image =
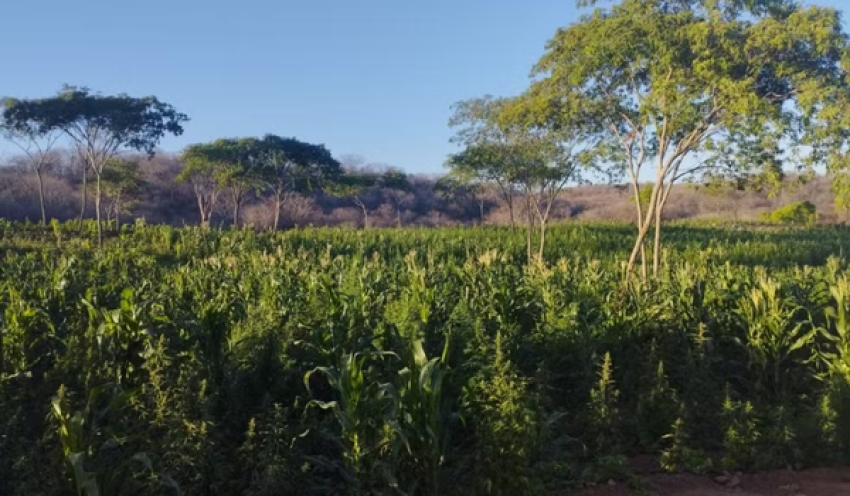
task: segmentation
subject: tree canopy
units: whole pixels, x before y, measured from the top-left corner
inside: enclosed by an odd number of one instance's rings
[[[34,131],[38,133],[61,130],[75,142],[90,149],[93,154],[89,159],[99,165],[105,163],[119,148],[127,148],[152,154],[159,142],[166,134],[182,135],[183,125],[189,118],[155,96],[133,97],[126,95],[99,95],[84,87],[65,86],[56,96],[38,99],[23,99],[7,98],[4,103],[3,120],[8,128],[17,131]]]
[[[14,133],[38,136],[45,136],[58,130],[72,141],[85,164],[84,177],[90,169],[96,176],[95,206],[98,230],[98,239],[102,242],[101,211],[101,177],[107,164],[122,149],[142,151],[152,156],[160,140],[168,134],[181,135],[188,117],[154,96],[134,97],[127,95],[102,95],[93,93],[86,87],[65,86],[57,95],[48,98],[32,99],[7,98],[4,103],[2,118],[4,127]]]
[[[628,265],[631,270],[649,226],[656,224],[655,267],[658,263],[661,215],[673,183],[690,174],[706,172],[751,173],[754,169],[792,164],[802,168],[825,163],[829,169],[845,168],[850,91],[846,77],[850,54],[838,11],[830,8],[801,6],[793,2],[761,0],[624,0],[613,5],[597,8],[576,23],[558,31],[534,70],[535,79],[524,100],[523,108],[553,129],[568,128],[581,121],[583,131],[597,140],[596,156],[629,178],[635,189],[648,164],[654,164],[654,185],[649,205],[643,212],[638,205],[639,236]]]
[[[515,222],[514,201],[518,194],[525,200],[525,208],[528,225],[528,253],[531,258],[532,224],[538,224],[540,240],[538,256],[542,256],[545,237],[545,229],[557,196],[570,181],[578,181],[587,164],[586,151],[592,138],[584,134],[581,126],[563,121],[556,127],[550,126],[539,114],[532,111],[533,102],[524,97],[511,99],[486,97],[457,103],[450,125],[458,129],[453,141],[464,147],[461,151],[450,156],[446,164],[455,178],[474,183],[494,183],[508,206],[512,226]]]

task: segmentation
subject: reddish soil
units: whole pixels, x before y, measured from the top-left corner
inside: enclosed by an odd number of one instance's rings
[[[783,470],[753,474],[744,474],[725,484],[717,482],[712,477],[683,474],[651,474],[643,478],[644,491],[631,492],[625,484],[619,483],[612,485],[603,484],[581,491],[581,496],[624,496],[632,494],[641,494],[663,496],[718,496],[734,494],[740,496],[850,496],[850,469],[829,468],[798,471]]]

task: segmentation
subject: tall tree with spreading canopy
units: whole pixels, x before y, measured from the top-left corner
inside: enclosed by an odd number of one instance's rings
[[[187,182],[191,184],[199,211],[201,227],[209,227],[213,215],[218,205],[221,194],[227,186],[229,174],[229,164],[221,160],[216,148],[212,143],[199,143],[188,146],[182,153],[180,159],[183,167],[175,180],[180,183]]]
[[[253,190],[259,191],[262,187],[263,169],[266,159],[265,148],[258,138],[222,138],[209,143],[192,145],[185,150],[183,155],[184,169],[178,177],[180,181],[190,181],[193,185],[201,214],[201,223],[207,226],[220,194],[227,191],[232,209],[232,226],[239,226],[241,208],[248,194]]]
[[[123,149],[142,151],[151,156],[161,139],[168,134],[179,135],[183,133],[183,124],[189,119],[186,115],[178,112],[170,105],[152,96],[138,98],[125,95],[106,96],[94,93],[84,87],[65,86],[56,96],[39,99],[6,99],[2,122],[12,131],[21,132],[31,129],[42,135],[57,131],[69,138],[76,148],[87,169],[94,174],[96,182],[95,197],[95,208],[99,243],[102,243],[101,203],[102,199],[101,182],[105,167]]]
[[[492,145],[499,144],[506,144],[508,140],[496,124],[498,120],[498,114],[506,103],[505,99],[500,99],[489,96],[457,102],[453,107],[454,113],[449,122],[450,127],[459,128],[451,142],[464,148],[463,150],[448,157],[446,164],[451,174],[467,183],[491,183],[495,185],[499,195],[507,207],[511,227],[515,227],[515,200],[517,192],[513,179],[514,175],[508,168],[509,164],[502,160],[495,160],[496,151]]]
[[[546,236],[546,230],[556,199],[570,181],[578,181],[588,164],[586,159],[589,140],[584,139],[580,126],[563,125],[556,129],[544,125],[537,114],[528,111],[528,104],[520,99],[496,99],[486,97],[459,103],[450,125],[460,128],[453,141],[466,146],[462,151],[449,157],[447,165],[456,176],[467,178],[476,182],[491,182],[496,184],[509,209],[512,225],[514,221],[514,208],[517,197],[524,201],[527,226],[527,254],[530,261],[536,253],[538,259],[542,259]],[[532,247],[532,239],[536,229],[540,242],[535,253]]]
[[[558,31],[534,71],[536,78],[527,94],[528,109],[555,128],[581,120],[599,141],[596,158],[615,167],[628,177],[636,199],[640,180],[646,172],[653,179],[650,200],[645,209],[636,203],[638,235],[626,268],[631,273],[651,226],[655,225],[653,272],[659,274],[662,215],[674,184],[682,178],[708,172],[734,174],[792,164],[802,168],[825,162],[830,169],[845,169],[848,126],[848,42],[836,9],[804,6],[785,0],[624,0],[607,8],[598,8],[577,23]],[[596,1],[581,0],[579,6],[593,5]]]
[[[24,122],[20,123],[6,122],[6,117],[4,112],[0,126],[5,138],[19,148],[25,156],[27,165],[35,175],[38,189],[41,224],[46,226],[47,222],[43,177],[45,170],[56,157],[53,150],[61,135],[58,131],[49,129],[43,130],[35,122]]]
[[[271,192],[274,205],[274,214],[273,229],[278,230],[281,212],[292,194],[307,193],[325,184],[335,181],[342,172],[340,164],[325,146],[303,142],[293,138],[283,138],[279,136],[268,134],[258,143],[261,163],[261,174],[263,182]]]

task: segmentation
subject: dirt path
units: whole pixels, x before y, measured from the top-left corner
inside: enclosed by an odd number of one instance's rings
[[[726,484],[718,483],[710,477],[681,474],[655,474],[647,476],[644,480],[647,491],[643,493],[633,493],[663,496],[719,496],[732,494],[742,496],[850,496],[850,471],[838,469],[813,469],[798,472],[785,470],[753,474],[744,474],[734,480],[727,481]],[[602,485],[587,489],[581,492],[581,496],[624,496],[633,494],[623,483],[612,486]]]

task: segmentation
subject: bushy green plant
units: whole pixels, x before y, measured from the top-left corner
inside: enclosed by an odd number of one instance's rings
[[[688,472],[696,474],[706,474],[713,466],[712,461],[702,449],[691,447],[691,438],[687,431],[687,426],[684,418],[680,417],[674,422],[671,432],[663,437],[668,445],[661,453],[659,462],[662,468],[669,472]]]
[[[538,446],[541,422],[534,396],[529,389],[527,380],[518,375],[513,365],[504,352],[501,335],[497,334],[490,365],[473,378],[466,391],[466,421],[472,424],[475,438],[475,445],[472,466],[476,480],[475,484],[479,494],[497,495],[530,494],[540,490],[539,481],[533,477],[532,463]]]
[[[670,385],[664,370],[663,362],[659,361],[654,375],[649,377],[650,386],[645,388],[638,399],[636,423],[641,445],[651,450],[657,447],[664,436],[670,432],[681,411],[677,393]]]
[[[814,223],[817,219],[817,213],[815,205],[808,201],[790,203],[776,209],[768,213],[762,214],[761,219],[766,222],[791,225],[809,225]]]
[[[586,482],[595,482],[623,478],[629,474],[628,463],[624,455],[623,436],[623,420],[620,410],[620,392],[614,380],[613,362],[610,352],[606,352],[599,366],[598,381],[590,392],[590,399],[585,412],[585,428],[590,458],[590,464],[585,470],[582,477]]]

